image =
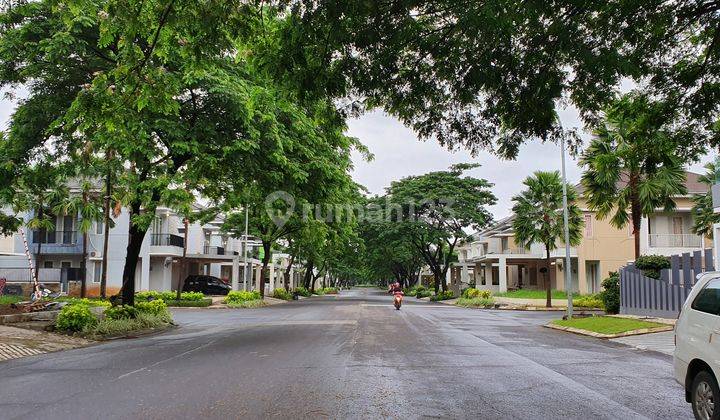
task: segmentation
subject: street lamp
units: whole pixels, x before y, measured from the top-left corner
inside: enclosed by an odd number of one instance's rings
[[[569,234],[569,220],[567,196],[567,187],[565,161],[565,143],[563,139],[561,142],[562,179],[563,193],[563,208],[564,230],[564,238],[566,255],[565,256],[565,268],[564,272],[565,276],[565,286],[567,297],[567,318],[571,320],[573,313],[572,292],[571,268]]]

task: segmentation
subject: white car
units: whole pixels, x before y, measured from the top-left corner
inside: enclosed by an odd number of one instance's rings
[[[704,420],[720,420],[720,391],[718,387],[718,378],[720,378],[720,272],[702,274],[683,306],[675,328],[675,336],[676,346],[674,354],[674,371],[676,380],[685,387],[687,401],[691,403],[695,417]]]

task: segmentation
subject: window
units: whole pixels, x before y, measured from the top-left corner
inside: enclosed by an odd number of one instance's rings
[[[93,282],[95,283],[99,283],[101,282],[102,272],[102,262],[100,262],[96,261],[95,263],[94,261],[94,269]]]
[[[96,228],[95,233],[98,234],[104,234],[104,220],[101,219],[96,222]]]
[[[53,261],[44,261],[43,266],[45,268],[53,268]]]
[[[584,221],[585,237],[590,239],[593,235],[593,218],[592,214],[584,214]]]
[[[711,280],[699,294],[691,305],[692,309],[702,312],[709,313],[715,315],[720,315],[720,278]]]

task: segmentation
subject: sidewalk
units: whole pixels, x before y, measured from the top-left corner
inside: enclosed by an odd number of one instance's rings
[[[94,342],[80,338],[46,332],[6,326],[0,325],[0,361],[8,360],[33,355],[41,354],[55,351],[64,350],[87,346]]]
[[[633,347],[640,350],[654,351],[669,355],[673,354],[675,348],[674,339],[674,331],[663,332],[617,338],[608,340],[611,341]]]

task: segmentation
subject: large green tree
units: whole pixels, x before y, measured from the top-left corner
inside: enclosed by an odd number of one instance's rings
[[[640,256],[640,227],[642,217],[650,215],[659,208],[669,211],[675,208],[674,196],[686,194],[685,175],[679,153],[677,140],[663,128],[665,118],[664,105],[650,100],[645,95],[627,94],[605,110],[604,119],[594,128],[594,138],[579,160],[584,169],[582,183],[588,205],[602,219],[612,214],[611,223],[620,230],[630,224],[633,228],[635,257]]]
[[[487,225],[493,218],[485,207],[496,203],[496,198],[490,190],[492,186],[487,180],[464,175],[465,171],[478,167],[480,165],[458,164],[445,171],[431,172],[423,175],[407,177],[395,182],[387,189],[390,205],[385,210],[390,218],[397,222],[396,227],[420,253],[434,275],[436,292],[440,289],[447,290],[445,277],[455,256],[455,248],[458,242],[467,236],[466,230],[470,229],[477,230]]]
[[[550,251],[556,249],[558,243],[564,239],[563,185],[559,172],[550,172],[538,171],[523,181],[526,188],[520,194],[513,197],[514,204],[513,209],[514,217],[512,221],[515,241],[521,245],[529,248],[532,243],[539,243],[544,245],[546,253],[546,306],[551,307]],[[568,217],[570,245],[575,247],[580,242],[583,223],[582,212],[576,203],[577,193],[571,185],[567,185]],[[571,270],[569,266],[564,270]]]
[[[26,86],[28,95],[20,100],[0,145],[3,168],[25,164],[38,152],[54,154],[59,162],[90,146],[96,155],[111,152],[120,165],[107,165],[115,185],[123,191],[123,200],[131,219],[122,290],[125,303],[134,303],[135,269],[143,240],[160,202],[186,214],[197,195],[215,196],[221,179],[232,175],[237,183],[256,178],[267,168],[282,165],[294,168],[296,177],[309,162],[293,161],[284,157],[297,138],[313,138],[317,142],[325,141],[325,130],[337,130],[338,124],[323,126],[330,102],[323,102],[310,92],[307,101],[298,101],[300,91],[287,73],[270,70],[278,56],[272,48],[274,32],[265,30],[270,19],[252,4],[220,1],[194,2],[168,0],[132,1],[42,1],[17,4],[0,15],[0,87]]]
[[[516,156],[521,144],[531,138],[580,140],[562,128],[555,116],[558,109],[569,103],[579,109],[583,120],[591,126],[626,78],[643,86],[671,108],[683,109],[667,127],[678,127],[692,135],[683,136],[683,148],[693,155],[719,143],[715,126],[720,108],[720,48],[718,28],[720,6],[714,1],[669,2],[664,0],[636,1],[632,0],[550,1],[459,2],[454,0],[406,1],[402,0],[350,2],[298,0],[290,3],[298,26],[288,38],[297,56],[308,50],[317,54],[313,75],[346,74],[347,85],[335,84],[359,92],[366,107],[381,107],[415,129],[422,138],[435,138],[442,144],[478,149],[489,148],[505,156]]]

